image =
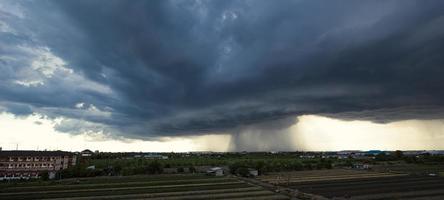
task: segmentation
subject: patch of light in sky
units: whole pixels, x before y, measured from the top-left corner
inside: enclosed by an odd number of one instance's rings
[[[383,124],[379,124],[368,121],[348,121],[313,115],[298,116],[298,122],[288,128],[284,133],[290,135],[296,149],[301,150],[327,151],[336,150],[369,150],[373,149],[388,150],[423,150],[444,149],[444,144],[439,141],[444,141],[444,120],[407,120]],[[79,151],[86,149],[117,152],[122,151],[184,152],[191,151],[225,151],[229,150],[231,135],[227,134],[212,134],[200,136],[174,137],[162,138],[158,141],[148,141],[132,139],[119,139],[107,137],[98,133],[71,135],[54,130],[54,126],[60,119],[53,121],[34,115],[27,117],[17,117],[3,112],[0,116],[0,146],[4,149],[15,149],[18,144],[19,149],[37,150],[58,150]],[[258,141],[262,138],[253,138],[249,141]],[[253,133],[248,137],[255,137]]]

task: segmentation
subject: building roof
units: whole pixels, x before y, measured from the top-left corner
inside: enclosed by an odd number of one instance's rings
[[[212,167],[214,168],[210,168],[210,169],[206,171],[209,172],[213,172],[221,170],[224,170],[220,167]]]
[[[73,155],[73,153],[64,151],[0,151],[0,157],[11,156],[68,156]]]
[[[86,149],[80,152],[83,154],[93,154],[94,152],[88,149]]]

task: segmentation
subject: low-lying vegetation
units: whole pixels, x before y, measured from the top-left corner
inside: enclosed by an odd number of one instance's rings
[[[139,198],[162,199],[219,199],[259,197],[265,199],[288,199],[287,196],[280,195],[260,187],[243,182],[235,178],[225,177],[213,177],[201,175],[156,175],[152,176],[105,177],[73,179],[58,181],[48,181],[37,184],[34,182],[5,185],[0,189],[0,199],[94,199],[130,199]]]

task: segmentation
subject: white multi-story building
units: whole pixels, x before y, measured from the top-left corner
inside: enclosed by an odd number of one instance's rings
[[[55,176],[56,172],[67,168],[76,164],[76,157],[73,153],[61,151],[0,151],[0,180],[9,179],[21,179],[38,178],[44,173],[49,173],[49,177],[52,178]]]

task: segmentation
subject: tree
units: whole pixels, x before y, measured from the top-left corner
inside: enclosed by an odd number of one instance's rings
[[[249,172],[248,168],[244,167],[241,167],[236,170],[236,174],[241,175],[239,176],[247,177],[249,176]]]
[[[387,155],[383,152],[380,153],[375,156],[375,159],[378,161],[385,161],[389,160]]]
[[[190,174],[191,173],[195,173],[196,171],[196,170],[194,166],[190,166],[189,169]]]
[[[179,167],[178,169],[177,167],[177,172],[180,173],[184,173],[184,168],[183,167]]]
[[[47,181],[45,180],[49,180],[49,174],[46,170],[45,172],[42,172],[41,175],[41,179]]]
[[[160,164],[157,160],[155,161],[154,161],[148,164],[149,165],[145,168],[145,172],[149,173],[150,174],[161,174],[163,172],[163,168],[161,164],[161,162]]]
[[[403,156],[403,152],[399,150],[396,150],[394,153],[394,157],[397,159],[401,159]]]

